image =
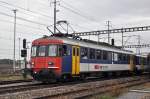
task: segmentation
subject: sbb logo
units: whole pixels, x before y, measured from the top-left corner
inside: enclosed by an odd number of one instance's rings
[[[95,65],[94,68],[96,69],[100,69],[102,67],[99,65]]]

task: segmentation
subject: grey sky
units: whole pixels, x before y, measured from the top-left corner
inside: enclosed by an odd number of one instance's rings
[[[111,21],[111,28],[119,28],[126,27],[143,26],[150,25],[150,8],[149,3],[150,5],[150,0],[58,0],[60,1],[58,7],[59,11],[57,14],[57,19],[60,20],[67,20],[71,25],[74,29],[74,30],[78,32],[81,31],[85,31],[100,30],[107,29],[106,25],[106,21],[109,20]],[[17,10],[18,8],[17,17],[25,19],[33,22],[28,22],[23,20],[17,19],[17,35],[16,48],[17,46],[16,54],[17,60],[18,58],[18,49],[19,43],[18,38],[20,37],[21,39],[26,38],[30,42],[35,39],[42,36],[43,35],[49,35],[51,34],[47,31],[46,26],[54,24],[53,23],[53,5],[49,3],[53,1],[54,0],[0,0],[0,46],[0,58],[12,58],[13,56],[13,17],[9,17],[5,15],[3,15],[4,13],[10,15],[10,16],[14,16],[13,12],[11,10],[16,8]],[[128,33],[125,35],[141,35],[142,39],[141,43],[150,43],[149,36],[150,38],[150,36],[149,32],[137,32],[135,33]],[[119,45],[121,44],[120,39],[121,35],[117,34],[118,35],[115,34],[110,36],[116,38],[116,44]],[[132,38],[128,41],[136,45],[137,41],[136,37]],[[146,52],[150,51],[147,47],[146,49],[142,49],[143,52]],[[92,39],[96,39],[98,38],[94,36],[90,38]],[[70,32],[72,32],[71,29]],[[39,24],[44,24],[42,25]]]

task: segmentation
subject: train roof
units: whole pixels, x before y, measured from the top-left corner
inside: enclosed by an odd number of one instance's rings
[[[59,40],[64,42],[62,43],[68,44],[80,46],[84,47],[88,47],[102,50],[110,51],[118,53],[133,54],[135,54],[131,51],[122,49],[116,46],[113,46],[109,44],[102,42],[98,42],[90,40],[82,39],[72,38],[61,36],[63,37],[51,36],[47,36],[34,40],[35,41],[46,39],[47,40]]]

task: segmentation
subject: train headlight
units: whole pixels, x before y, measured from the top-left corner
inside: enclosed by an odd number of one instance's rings
[[[48,62],[48,65],[53,65],[55,63],[51,62]]]
[[[35,67],[34,66],[34,62],[31,63],[31,68]]]

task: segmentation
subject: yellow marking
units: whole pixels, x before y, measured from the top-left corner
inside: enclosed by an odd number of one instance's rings
[[[73,46],[72,49],[72,75],[78,75],[80,71],[80,47],[76,46]]]

